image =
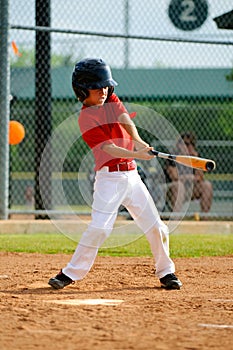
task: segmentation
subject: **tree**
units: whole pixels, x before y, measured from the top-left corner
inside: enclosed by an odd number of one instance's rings
[[[23,48],[20,50],[21,56],[13,56],[11,60],[11,67],[13,68],[20,67],[18,68],[27,67],[33,67],[35,64],[35,50],[33,49],[25,49]],[[59,54],[52,54],[51,59],[51,66],[53,67],[66,66],[73,66],[75,62],[72,59],[72,55],[70,54],[65,55]]]

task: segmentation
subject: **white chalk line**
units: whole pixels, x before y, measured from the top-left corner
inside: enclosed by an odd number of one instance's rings
[[[229,325],[221,324],[223,325],[213,324],[198,324],[198,326],[210,328],[225,329],[233,329],[233,325]],[[231,303],[233,302],[233,299],[210,299],[210,301],[214,302]]]
[[[233,329],[233,325],[227,325],[221,324],[223,325],[215,324],[204,324],[200,323],[202,324],[198,324],[198,326],[210,328],[215,328],[224,329],[228,328],[232,329],[231,328]]]
[[[215,302],[226,302],[233,303],[233,299],[210,299],[210,301]]]

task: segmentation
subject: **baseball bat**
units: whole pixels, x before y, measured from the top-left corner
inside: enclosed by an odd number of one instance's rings
[[[209,172],[215,169],[216,165],[214,161],[209,159],[202,158],[193,156],[175,155],[159,152],[155,150],[152,150],[148,152],[160,158],[168,159],[176,162],[185,166],[191,167],[195,169],[198,169]]]

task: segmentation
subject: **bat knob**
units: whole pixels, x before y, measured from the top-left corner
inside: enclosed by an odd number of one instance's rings
[[[215,169],[216,165],[215,166],[215,162],[212,161],[208,161],[206,164],[206,170],[209,172]]]

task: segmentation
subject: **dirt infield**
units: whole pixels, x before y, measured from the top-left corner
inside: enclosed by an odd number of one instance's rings
[[[0,308],[0,350],[40,349],[49,350],[57,349],[76,350],[145,349],[149,350],[184,349],[190,350],[217,349],[231,350],[233,342],[233,320],[232,316],[233,306],[233,257],[224,257],[176,259],[177,272],[184,285],[180,291],[168,291],[161,289],[158,281],[154,276],[154,271],[152,258],[126,258],[98,257],[92,270],[84,280],[59,291],[55,291],[47,285],[47,279],[57,273],[59,267],[64,266],[71,256],[65,255],[49,255],[14,253],[0,253],[0,295],[1,299]],[[76,305],[56,304],[56,301],[76,301],[81,299],[99,303],[101,299],[111,299],[110,305]]]

